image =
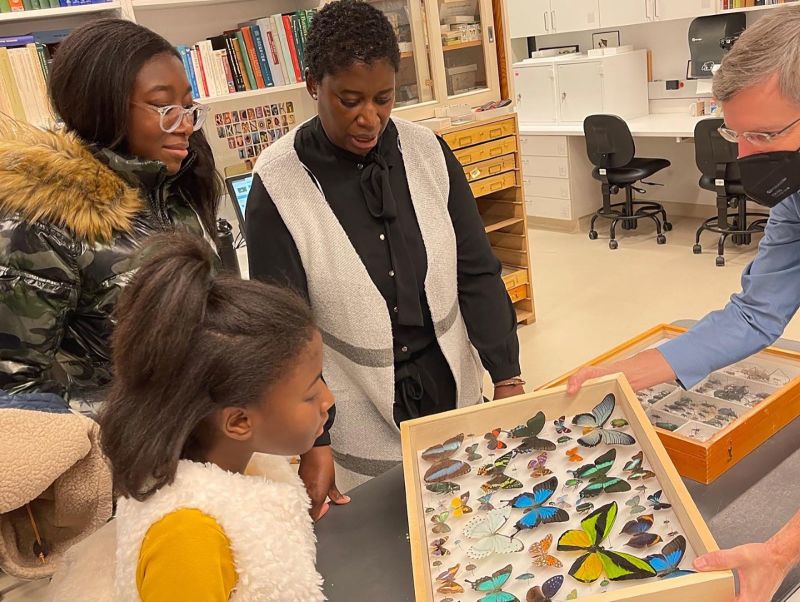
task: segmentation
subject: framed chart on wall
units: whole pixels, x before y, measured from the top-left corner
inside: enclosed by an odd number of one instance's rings
[[[403,459],[416,600],[434,602],[449,598],[466,602],[588,599],[594,602],[629,600],[697,600],[723,602],[733,597],[733,578],[730,572],[695,574],[690,567],[695,556],[717,549],[715,542],[630,386],[622,377],[611,376],[589,383],[576,397],[567,397],[563,387],[457,410],[401,423]]]

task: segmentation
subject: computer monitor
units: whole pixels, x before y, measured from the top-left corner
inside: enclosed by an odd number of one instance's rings
[[[248,173],[225,178],[226,185],[229,197],[234,207],[239,223],[239,229],[243,234],[244,230],[247,201],[252,182],[253,177],[252,173]]]

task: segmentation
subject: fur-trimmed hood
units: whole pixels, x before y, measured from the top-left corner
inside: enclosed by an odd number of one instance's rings
[[[114,231],[129,232],[132,218],[145,206],[138,189],[128,183],[98,157],[72,133],[42,129],[7,119],[0,119],[0,211],[7,213],[18,213],[31,222],[48,222],[67,229],[78,238],[91,242],[110,240]],[[160,164],[149,162],[149,167]]]

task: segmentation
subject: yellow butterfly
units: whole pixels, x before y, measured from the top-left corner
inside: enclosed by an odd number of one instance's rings
[[[533,558],[532,562],[536,567],[543,568],[551,567],[560,568],[564,565],[555,557],[549,554],[548,551],[552,544],[553,538],[551,534],[548,534],[545,538],[538,542],[535,542],[530,546],[529,551]]]
[[[472,512],[473,511],[471,507],[467,505],[468,500],[469,502],[470,493],[466,492],[460,496],[456,497],[451,500],[452,513],[454,517],[459,517]]]

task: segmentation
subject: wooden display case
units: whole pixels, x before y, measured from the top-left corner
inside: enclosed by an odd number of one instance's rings
[[[599,399],[611,392],[616,396],[617,410],[625,416],[651,470],[656,473],[659,485],[670,501],[688,545],[697,555],[718,549],[715,541],[627,381],[620,374],[589,381],[575,397],[568,397],[562,387],[447,412],[401,423],[404,475],[416,601],[429,602],[440,599],[442,594],[434,594],[435,578],[430,567],[427,528],[429,522],[425,512],[421,482],[420,452],[459,433],[482,433],[497,426],[524,422],[541,410],[550,422],[560,416],[591,411]],[[733,575],[727,572],[692,574],[671,579],[650,579],[646,582],[626,581],[623,588],[579,598],[588,602],[608,602],[634,599],[643,602],[670,602],[676,600],[702,600],[706,602],[727,602],[734,597]]]
[[[670,421],[667,425],[670,429],[655,427],[657,433],[681,475],[706,484],[713,481],[800,414],[800,353],[770,347],[755,355],[714,373],[687,392],[676,385],[660,385],[637,393],[650,418],[656,413]],[[589,361],[587,365],[601,365],[621,360],[684,333],[687,329],[665,324],[661,324]],[[691,425],[701,421],[688,419],[680,413],[685,409],[675,405],[676,398],[701,403],[716,403],[718,408],[729,408],[723,412],[735,411],[739,416],[719,428]],[[743,392],[743,387],[748,388],[744,402],[756,404],[752,407],[729,401],[730,393]],[[564,384],[574,370],[541,387],[544,389]],[[695,434],[709,437],[705,441],[692,438]]]
[[[492,249],[503,265],[503,278],[515,308],[519,324],[529,324],[535,322],[535,316],[527,224],[520,170],[521,163],[518,124],[516,114],[508,114],[484,120],[470,122],[438,131],[454,152],[463,168],[477,202]]]

